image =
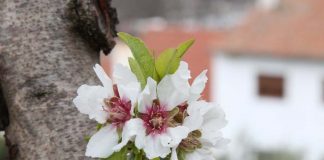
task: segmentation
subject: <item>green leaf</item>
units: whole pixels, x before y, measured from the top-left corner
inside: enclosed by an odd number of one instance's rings
[[[110,157],[102,159],[103,160],[126,160],[127,158],[127,146],[123,147],[119,152],[114,152]]]
[[[160,80],[160,78],[158,74],[155,66],[154,65],[154,70],[153,79],[157,82],[161,81]]]
[[[185,160],[185,152],[181,150],[179,150],[177,154],[178,158],[178,160]]]
[[[180,44],[177,48],[177,56],[182,57],[189,48],[193,45],[194,41],[194,39],[189,39],[191,40],[188,40]]]
[[[96,129],[97,131],[101,129],[103,125],[101,124],[97,124]]]
[[[84,139],[86,142],[90,142],[89,141],[91,137],[92,136],[85,136]]]
[[[119,38],[127,44],[130,48],[135,59],[138,63],[140,67],[146,80],[147,77],[152,77],[153,79],[154,71],[154,59],[152,54],[150,54],[150,52],[145,45],[143,41],[138,38],[132,36],[126,33],[120,32],[118,34]]]
[[[135,159],[133,160],[143,160],[143,151],[140,150],[138,153],[135,153]]]
[[[136,60],[132,58],[130,58],[128,59],[131,70],[136,76],[141,85],[142,89],[145,87],[146,83],[146,78],[140,66]]]
[[[179,66],[181,59],[187,50],[191,47],[194,42],[193,38],[180,44],[177,48],[178,49],[168,49],[162,52],[156,60],[155,63],[155,67],[160,79],[162,79],[165,75],[169,74],[173,74],[177,69]]]
[[[180,63],[181,57],[179,57],[176,53],[178,52],[174,49],[168,49],[164,51],[163,51],[156,60],[155,63],[156,70],[158,74],[161,79],[166,75],[169,74],[173,74],[177,69]]]

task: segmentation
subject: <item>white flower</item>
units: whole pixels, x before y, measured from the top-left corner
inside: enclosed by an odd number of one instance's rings
[[[201,93],[202,93],[204,89],[208,79],[206,75],[207,71],[208,70],[205,70],[201,72],[195,79],[192,84],[190,88],[190,94],[189,98],[188,103],[190,103],[197,100],[201,97]]]
[[[190,130],[189,136],[182,140],[180,144],[172,148],[171,160],[178,160],[176,149],[179,147],[189,147],[189,149],[196,148],[193,152],[188,153],[185,155],[187,160],[194,160],[198,159],[205,160],[214,160],[215,158],[212,153],[212,150],[225,146],[228,142],[228,140],[223,138],[220,129],[224,127],[227,123],[223,110],[215,105],[204,101],[198,101],[205,87],[206,83],[208,79],[206,75],[207,70],[203,70],[195,79],[190,87],[189,97],[187,103],[182,103],[184,104],[178,106],[182,115],[184,119],[180,123],[186,127]],[[191,135],[196,131],[201,134],[199,138]]]
[[[90,119],[95,119],[97,122],[102,124],[109,123],[109,125],[103,127],[90,138],[86,151],[86,156],[102,158],[108,157],[115,151],[113,148],[118,145],[119,135],[118,137],[117,129],[121,129],[130,125],[129,121],[133,114],[133,110],[139,93],[140,93],[140,84],[137,80],[136,77],[128,68],[121,65],[116,65],[113,75],[114,83],[112,81],[106,74],[100,65],[96,64],[94,70],[101,82],[103,86],[95,86],[83,85],[77,90],[78,96],[72,100],[73,102],[81,113],[88,115]],[[128,134],[129,130],[123,129],[123,134]]]
[[[139,96],[138,101],[138,105],[139,117],[131,120],[133,124],[130,128],[133,128],[133,134],[129,135],[122,135],[122,143],[135,136],[135,144],[138,149],[143,149],[148,159],[152,159],[158,157],[164,158],[171,152],[171,148],[177,146],[183,138],[186,138],[189,132],[189,128],[182,126],[173,126],[170,122],[171,117],[170,113],[174,108],[188,100],[190,96],[190,87],[188,80],[190,77],[190,71],[188,70],[188,66],[185,62],[181,62],[177,71],[172,75],[167,75],[157,84],[152,78],[148,78],[146,86]]]
[[[199,142],[199,148],[190,153],[186,154],[186,160],[194,160],[198,159],[205,160],[213,160],[216,158],[212,154],[212,150],[220,148],[224,146],[228,143],[228,140],[223,138],[220,130],[228,123],[225,119],[225,115],[222,109],[214,104],[203,101],[196,101],[189,104],[187,111],[188,116],[184,120],[183,125],[189,128],[191,132],[197,130],[201,133],[201,137],[196,138]],[[190,139],[184,139],[178,147],[186,147],[186,140]],[[176,157],[175,148],[172,154],[173,160],[177,159]],[[187,143],[190,144],[192,143]]]

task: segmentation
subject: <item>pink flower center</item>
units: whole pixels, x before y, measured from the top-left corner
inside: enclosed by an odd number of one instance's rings
[[[119,128],[123,127],[126,121],[128,121],[131,117],[131,112],[130,114],[131,108],[131,101],[129,100],[120,98],[120,96],[116,85],[113,86],[115,96],[109,99],[105,99],[104,101],[106,105],[105,110],[106,111],[107,111],[109,115],[108,122],[114,125]]]
[[[168,113],[165,109],[165,107],[160,105],[158,101],[159,100],[154,100],[152,105],[151,107],[147,107],[146,113],[141,114],[141,117],[144,122],[144,125],[146,129],[146,133],[148,134],[152,134],[152,135],[164,133],[166,131],[168,118]]]

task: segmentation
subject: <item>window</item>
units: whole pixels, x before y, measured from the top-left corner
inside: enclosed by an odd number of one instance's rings
[[[276,97],[281,98],[284,96],[284,80],[282,76],[274,76],[264,75],[260,75],[258,78],[258,92],[260,96],[272,97]]]

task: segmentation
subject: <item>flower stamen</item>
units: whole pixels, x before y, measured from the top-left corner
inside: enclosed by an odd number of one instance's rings
[[[107,121],[108,122],[114,125],[118,128],[122,128],[126,121],[128,121],[131,117],[131,112],[130,114],[131,108],[131,101],[129,100],[121,99],[118,90],[117,85],[113,85],[113,88],[115,96],[109,99],[104,99],[104,101],[105,107],[103,107],[105,111],[109,114],[109,117]]]
[[[147,108],[147,109],[146,113],[141,114],[141,118],[143,119],[145,127],[146,127],[146,133],[149,134],[160,134],[166,131],[167,125],[168,116],[168,112],[165,109],[165,107],[161,106],[158,100],[154,100],[152,106]]]
[[[179,145],[179,148],[187,152],[192,152],[196,149],[201,148],[202,146],[201,141],[200,143],[199,139],[201,136],[201,132],[199,130],[195,130],[195,131],[190,132],[187,138],[183,139]]]

